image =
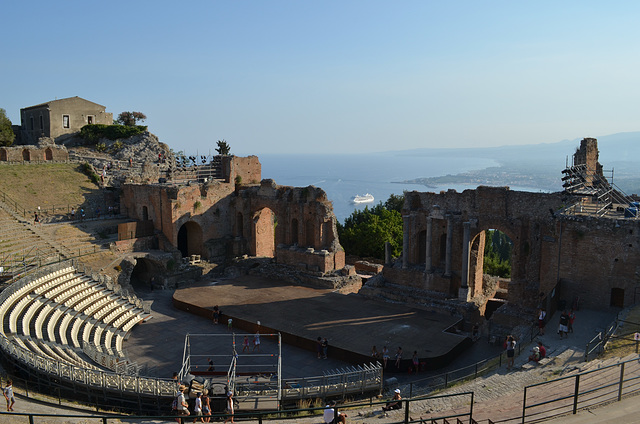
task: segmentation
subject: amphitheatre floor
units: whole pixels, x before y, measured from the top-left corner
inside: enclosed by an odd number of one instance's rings
[[[393,358],[398,347],[402,346],[404,367],[408,367],[413,352],[417,351],[420,358],[428,364],[432,359],[445,356],[465,340],[466,336],[443,331],[457,324],[459,318],[444,314],[366,299],[356,294],[340,294],[328,289],[319,289],[293,285],[255,276],[244,276],[239,278],[220,280],[203,285],[176,290],[173,297],[176,307],[198,315],[210,317],[214,306],[218,305],[225,316],[233,319],[234,325],[254,334],[260,321],[260,333],[282,332],[285,343],[315,351],[315,340],[319,337],[327,337],[331,357],[354,363],[370,361],[371,348],[375,344],[380,352],[384,345],[388,346],[391,359],[387,367],[388,372],[394,370]]]

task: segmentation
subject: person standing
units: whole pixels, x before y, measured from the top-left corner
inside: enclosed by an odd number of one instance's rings
[[[514,365],[515,351],[516,342],[512,335],[509,335],[506,342],[507,362],[507,370],[511,369]]]
[[[326,337],[323,340],[321,345],[322,349],[323,359],[327,359],[328,345],[328,341]]]
[[[316,347],[317,355],[317,359],[321,359],[322,357],[322,337],[319,336],[316,341]]]
[[[195,400],[194,413],[195,418],[194,418],[193,422],[195,423],[200,416],[200,422],[204,422],[202,407],[202,393],[198,392]]]
[[[14,411],[13,407],[15,403],[15,399],[12,386],[12,380],[8,379],[10,380],[7,380],[5,388],[3,390],[3,394],[6,400],[7,404],[7,411]]]
[[[377,359],[379,358],[379,354],[375,345],[372,348],[371,354],[372,358]]]
[[[540,307],[538,315],[538,324],[540,335],[544,336],[545,331],[546,319],[546,311]]]
[[[219,320],[220,312],[218,305],[215,305],[213,309],[213,322],[216,326],[217,325]]]
[[[204,422],[210,422],[211,410],[209,397],[205,394],[202,398],[202,407],[204,419]]]
[[[568,333],[573,333],[573,324],[575,320],[575,313],[573,309],[569,312],[568,317]]]
[[[259,354],[260,350],[260,336],[259,332],[256,332],[255,336],[254,334],[253,345],[254,343],[253,351],[257,350]]]
[[[568,315],[566,310],[563,310],[562,315],[561,313],[560,320],[558,329],[558,333],[559,335],[562,340],[563,336],[567,336],[568,338],[568,333],[569,315]]]
[[[417,374],[419,371],[419,360],[417,351],[414,351],[412,358],[412,363],[414,371]]]
[[[399,370],[402,357],[402,348],[400,347],[399,346],[395,356],[395,365],[398,370]]]
[[[225,412],[228,414],[224,422],[225,424],[230,421],[233,424],[234,422],[234,411],[233,398],[233,393],[232,391],[228,391],[227,393],[226,406]]]
[[[383,346],[382,354],[383,362],[384,369],[386,369],[389,358],[389,352],[387,346],[385,346],[387,345]]]
[[[186,386],[182,385],[180,385],[178,391],[176,395],[176,410],[178,415],[183,415],[187,416],[190,415],[188,408],[188,404],[185,399],[184,392],[186,388]]]
[[[243,347],[242,351],[244,354],[245,350],[248,354],[249,350],[249,339],[247,335],[245,335],[244,338],[243,343]]]

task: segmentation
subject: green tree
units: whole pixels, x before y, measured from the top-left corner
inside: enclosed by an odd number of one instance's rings
[[[402,217],[399,210],[404,202],[404,196],[391,195],[389,199],[383,204],[382,202],[370,209],[366,206],[364,210],[356,210],[345,220],[344,225],[338,223],[338,231],[340,242],[346,253],[361,257],[369,257],[384,259],[384,246],[386,241],[390,243],[393,256],[399,256],[402,248],[403,229]]]
[[[511,268],[511,260],[512,242],[507,235],[500,231],[496,230],[486,230],[485,235],[485,240],[484,261],[483,272],[487,274],[504,278],[510,278]]]
[[[14,143],[15,135],[12,128],[12,124],[10,120],[6,115],[6,110],[0,107],[0,146],[10,146]]]
[[[216,152],[220,155],[229,155],[230,153],[230,145],[223,139],[224,140],[219,140],[217,141],[217,145]]]
[[[121,125],[128,126],[135,126],[138,122],[142,122],[147,119],[146,115],[140,112],[134,112],[124,111],[118,115],[118,118],[114,122]]]

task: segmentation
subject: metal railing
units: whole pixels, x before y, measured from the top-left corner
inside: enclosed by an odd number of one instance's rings
[[[576,414],[578,410],[596,406],[615,401],[620,401],[623,397],[640,392],[640,365],[637,359],[632,359],[627,361],[614,364],[578,374],[524,387],[521,423],[530,423],[542,421],[551,417],[567,414]],[[562,396],[550,395],[554,393],[567,393]]]

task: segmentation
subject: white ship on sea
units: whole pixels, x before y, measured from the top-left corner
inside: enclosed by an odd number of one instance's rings
[[[374,201],[374,197],[371,193],[367,193],[364,195],[357,195],[353,197],[352,202],[357,204],[362,203],[369,203]]]

